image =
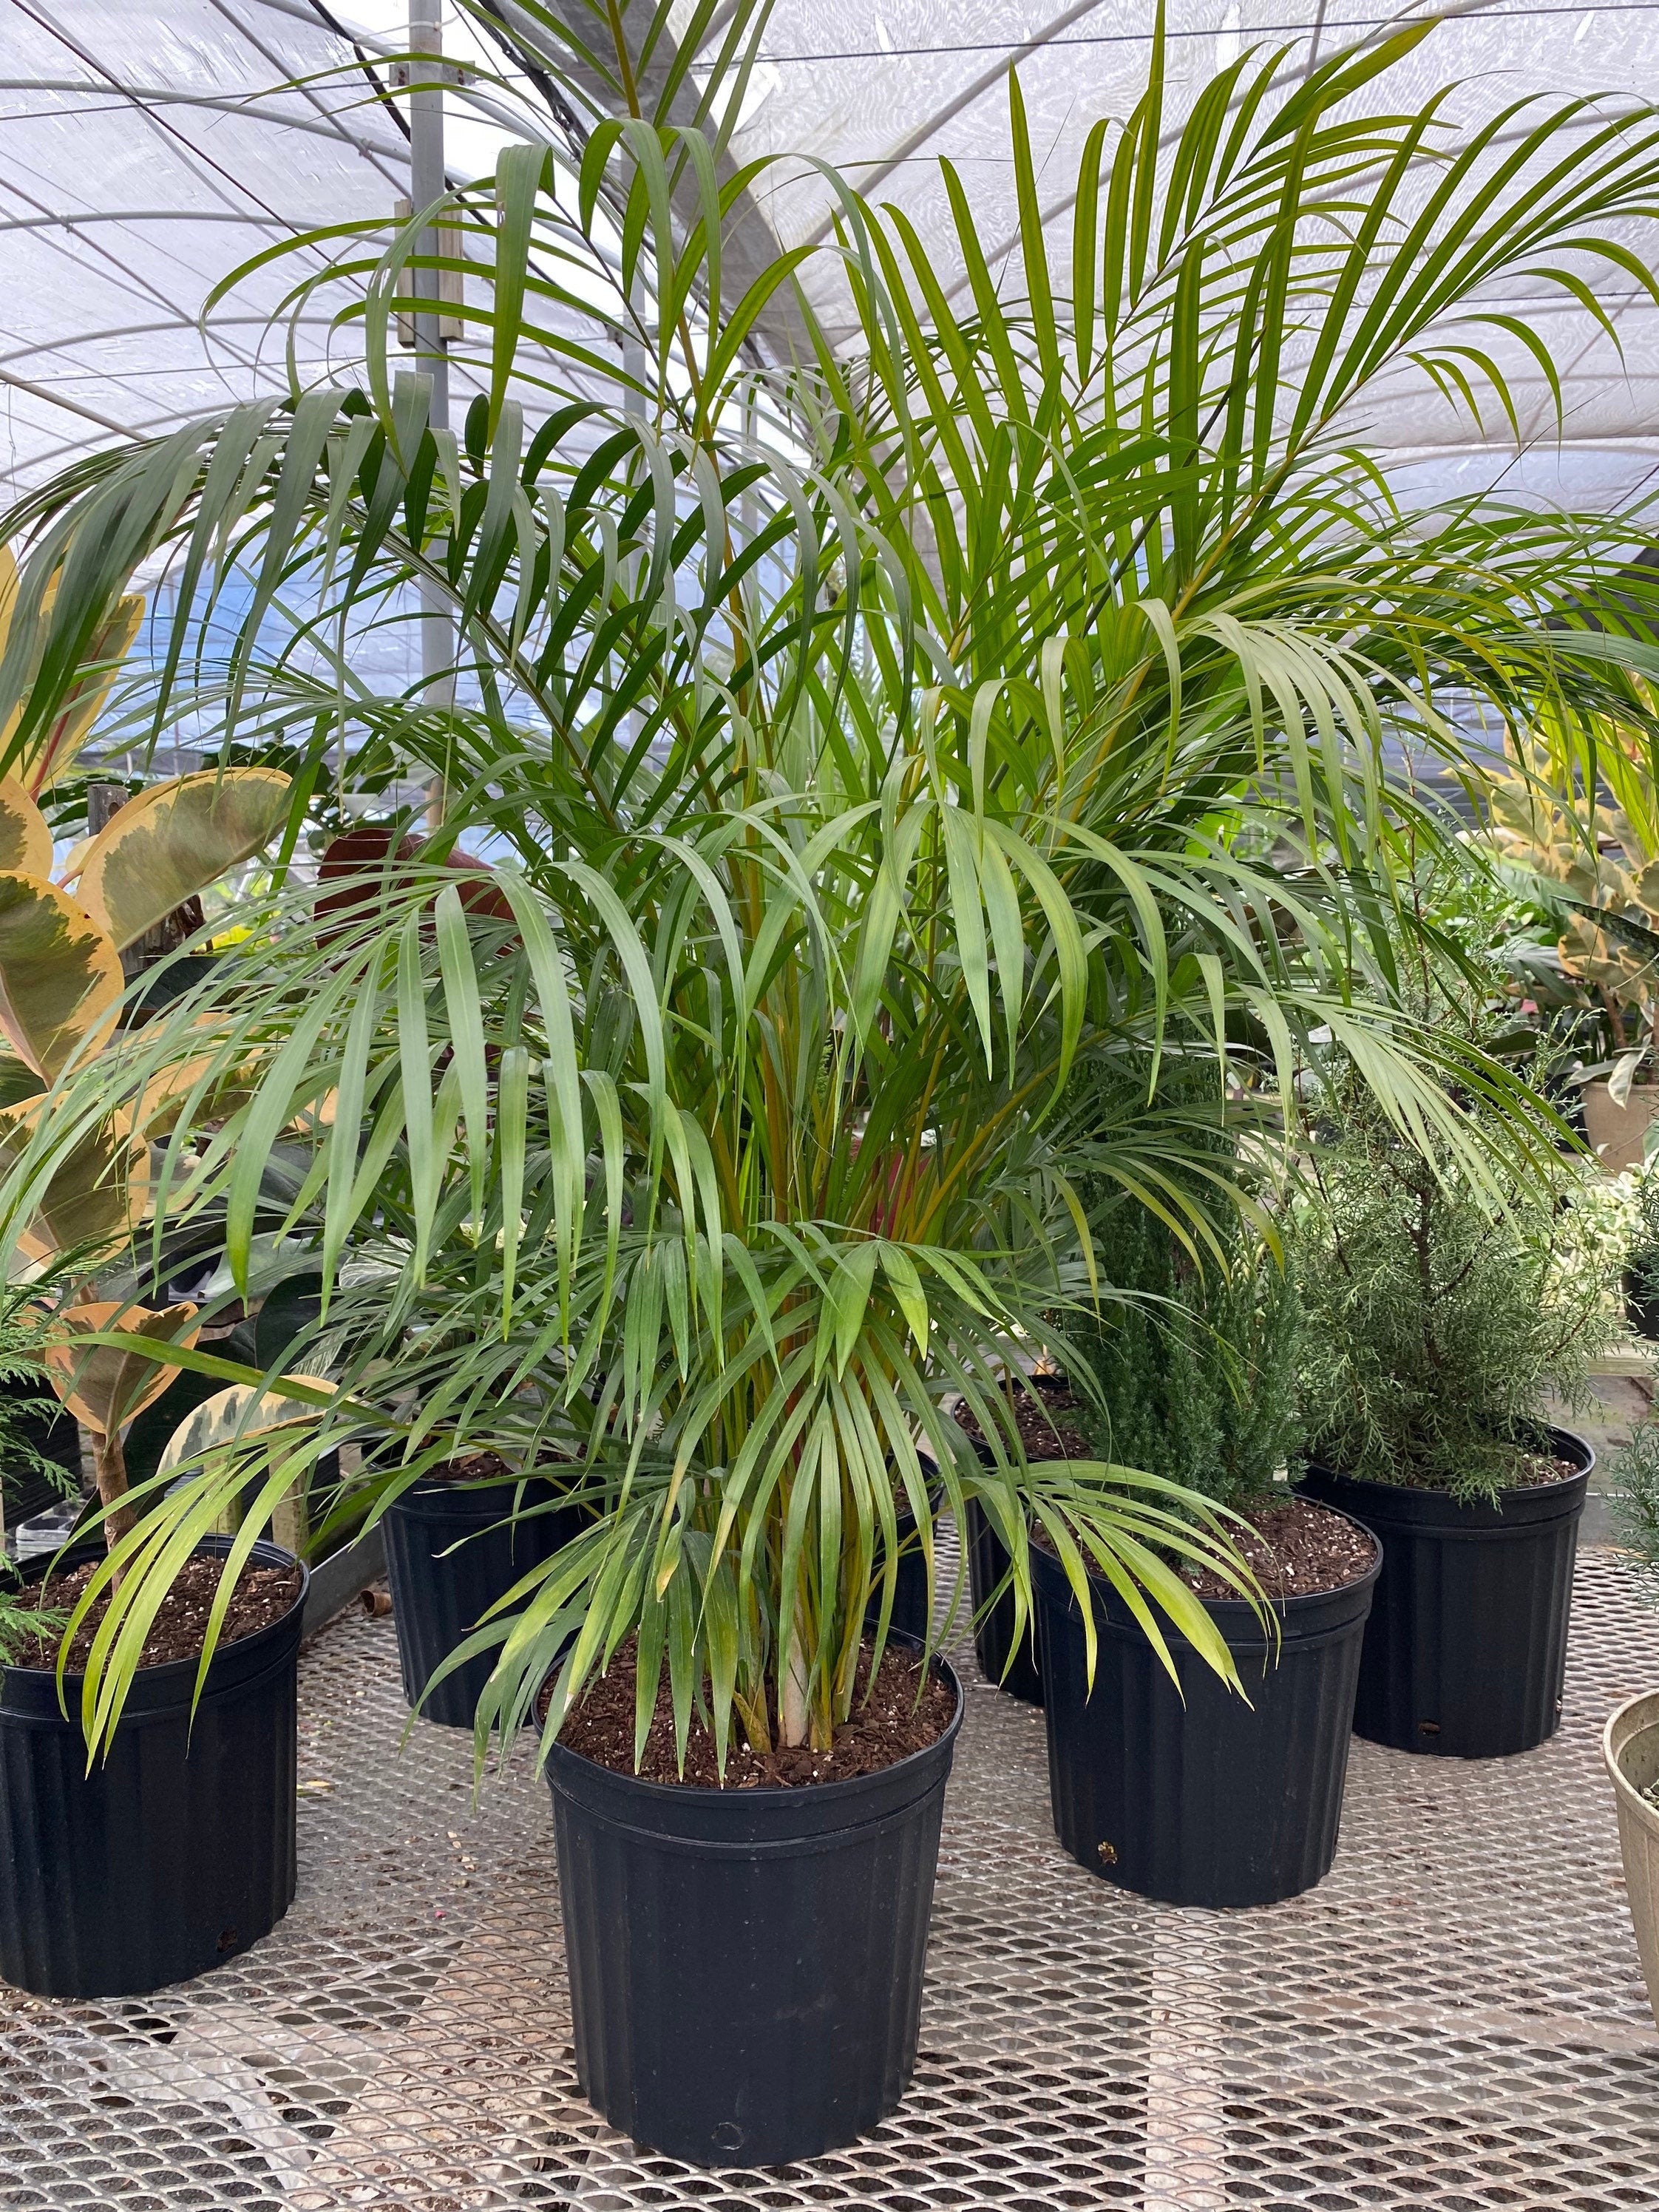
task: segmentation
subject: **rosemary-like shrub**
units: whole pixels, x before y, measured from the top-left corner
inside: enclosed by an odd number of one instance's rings
[[[47,1379],[42,1351],[49,1313],[39,1298],[42,1282],[55,1287],[55,1274],[29,1284],[8,1285],[0,1293],[0,1468],[3,1468],[3,1491],[9,1492],[37,1476],[65,1498],[76,1495],[77,1483],[58,1463],[44,1456],[34,1442],[39,1423],[57,1416],[61,1409]],[[0,1528],[3,1528],[4,1507],[0,1504]]]
[[[1297,1210],[1297,1267],[1304,1314],[1300,1396],[1309,1456],[1359,1480],[1443,1491],[1461,1500],[1495,1500],[1504,1490],[1537,1477],[1548,1393],[1571,1403],[1583,1398],[1588,1361],[1611,1334],[1599,1280],[1556,1266],[1559,1220],[1556,1174],[1545,1162],[1531,1181],[1515,1175],[1498,1194],[1479,1192],[1455,1166],[1435,1167],[1361,1116],[1346,1123],[1346,1134],[1314,1148],[1310,1189]]]
[[[1659,1422],[1645,1421],[1634,1427],[1629,1443],[1613,1459],[1609,1498],[1614,1529],[1628,1565],[1638,1573],[1649,1597],[1659,1603]]]
[[[1626,1264],[1626,1286],[1634,1319],[1646,1328],[1650,1313],[1659,1304],[1659,1164],[1649,1162],[1644,1168],[1637,1185],[1638,1221],[1632,1237]]]

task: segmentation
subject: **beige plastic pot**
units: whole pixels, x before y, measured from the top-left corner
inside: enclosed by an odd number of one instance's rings
[[[1648,1128],[1659,1112],[1659,1084],[1633,1084],[1624,1107],[1614,1103],[1605,1079],[1584,1085],[1583,1106],[1587,1139],[1610,1176],[1642,1165]]]
[[[1614,1787],[1627,1896],[1650,2003],[1659,2025],[1659,1808],[1640,1794],[1659,1778],[1659,1692],[1639,1694],[1620,1707],[1608,1720],[1603,1735],[1603,1755]]]

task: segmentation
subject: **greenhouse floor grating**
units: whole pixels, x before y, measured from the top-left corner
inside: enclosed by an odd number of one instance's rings
[[[287,1919],[266,1942],[203,1979],[144,1999],[58,2004],[0,1990],[0,2205],[13,2212],[119,2205],[126,2212],[544,2207],[544,2212],[630,2212],[638,2208],[994,2208],[1002,2212],[1120,2204],[1151,2212],[1414,2208],[1591,2212],[1659,2205],[1659,2041],[1640,1982],[1597,1736],[1614,1703],[1659,1680],[1659,1625],[1608,1553],[1580,1553],[1565,1722],[1555,1740],[1527,1758],[1475,1765],[1410,1757],[1355,1743],[1336,1868],[1310,1895],[1262,1911],[1221,1914],[1152,1906],[1110,1888],[1065,1858],[1049,1832],[1042,1716],[988,1689],[967,1661],[969,1711],[947,1806],[916,2081],[896,2118],[851,2150],[811,2165],[758,2173],[703,2173],[634,2148],[593,2115],[574,2083],[548,1795],[523,1760],[472,1809],[469,1741],[421,1723],[398,1753],[404,1721],[392,1624],[353,1615],[320,1636],[301,1665],[301,1892]]]

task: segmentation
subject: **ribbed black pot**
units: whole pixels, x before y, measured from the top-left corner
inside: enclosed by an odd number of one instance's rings
[[[304,1569],[299,1597],[281,1620],[218,1650],[191,1721],[198,1662],[192,1658],[138,1672],[107,1757],[88,1771],[80,1717],[80,1675],[65,1677],[66,1720],[52,1670],[0,1668],[0,1978],[43,1997],[75,1998],[136,1995],[190,1978],[240,1953],[271,1930],[294,1899],[296,1876],[296,1676],[307,1580]],[[253,1565],[292,1565],[292,1555],[264,1542],[253,1547]],[[95,1544],[68,1553],[70,1566],[99,1553]],[[223,1555],[230,1540],[209,1537],[199,1548]]]
[[[898,1559],[889,1630],[898,1637],[926,1642],[932,1589],[926,1559],[915,1538],[916,1523],[907,1506],[900,1505],[896,1520]],[[937,1481],[937,1466],[926,1454],[918,1456],[928,1488],[931,1509],[936,1517],[943,1503],[944,1486]],[[879,1593],[866,1607],[866,1626],[873,1628],[879,1617]],[[879,1576],[884,1556],[878,1539],[874,1571]]]
[[[1656,1283],[1656,1271],[1650,1256],[1643,1269],[1627,1269],[1623,1276],[1626,1317],[1634,1333],[1646,1340],[1659,1339],[1659,1283]]]
[[[579,2078],[585,2094],[611,2124],[647,2148],[703,2166],[777,2166],[821,2155],[866,2133],[896,2107],[912,2076],[945,1789],[962,1712],[960,1686],[945,1668],[957,1699],[955,1717],[939,1741],[873,1775],[817,1786],[720,1790],[659,1785],[611,1771],[560,1745],[549,1756]]]
[[[1011,1565],[1008,1552],[976,1501],[969,1500],[964,1535],[969,1558],[971,1596],[975,1620],[975,1644],[977,1662],[985,1680],[1012,1696],[1039,1706],[1044,1703],[1038,1632],[1034,1613],[1020,1649],[1009,1666],[1009,1656],[1015,1642],[1015,1604],[1012,1589],[1006,1591],[988,1613],[981,1610]],[[1043,1394],[1063,1394],[1070,1387],[1062,1375],[1037,1374],[1028,1378]],[[995,1467],[994,1455],[988,1444],[975,1437],[973,1449],[983,1465]]]
[[[1297,1486],[1305,1494],[1347,1512],[1376,1534],[1384,1546],[1384,1565],[1364,1641],[1354,1724],[1360,1735],[1398,1749],[1443,1756],[1484,1758],[1524,1753],[1554,1734],[1560,1716],[1577,1534],[1595,1455],[1587,1442],[1566,1431],[1550,1429],[1549,1447],[1580,1471],[1559,1482],[1505,1492],[1500,1504],[1461,1504],[1440,1492],[1358,1480],[1310,1465]]]
[[[1092,1695],[1086,1681],[1084,1620],[1058,1559],[1036,1543],[1030,1553],[1039,1621],[1053,1814],[1059,1840],[1078,1862],[1120,1887],[1174,1905],[1238,1908],[1268,1904],[1312,1888],[1330,1868],[1337,1841],[1361,1642],[1380,1564],[1340,1589],[1286,1600],[1278,1607],[1282,1641],[1275,1661],[1260,1622],[1243,1599],[1205,1602],[1233,1655],[1249,1703],[1227,1689],[1185,1640],[1163,1623],[1180,1678],[1180,1693],[1124,1602],[1103,1581],[1091,1580],[1098,1650]]]
[[[0,1470],[0,1501],[7,1529],[58,1504],[65,1493],[72,1496],[80,1488],[82,1478],[79,1431],[74,1417],[58,1403],[44,1377],[32,1376],[0,1379],[0,1402],[5,1402],[12,1431],[40,1457],[62,1470],[63,1480],[56,1482],[48,1474],[9,1462]]]
[[[988,1612],[982,1608],[1010,1567],[1009,1553],[976,1500],[969,1499],[967,1505],[965,1536],[968,1550],[971,1595],[976,1624],[974,1639],[978,1666],[988,1681],[1016,1698],[1040,1706],[1043,1702],[1043,1685],[1037,1650],[1035,1617],[1028,1624],[1027,1633],[1015,1651],[1016,1607],[1012,1589],[1006,1589]]]
[[[387,1569],[405,1698],[428,1719],[447,1725],[471,1728],[479,1696],[493,1668],[495,1654],[480,1653],[446,1679],[422,1702],[428,1681],[435,1669],[477,1625],[482,1615],[527,1572],[579,1533],[582,1522],[579,1510],[570,1506],[508,1522],[521,1486],[515,1479],[471,1486],[451,1483],[416,1484],[395,1501],[383,1517]],[[523,1485],[523,1508],[553,1498],[551,1488],[533,1478]]]

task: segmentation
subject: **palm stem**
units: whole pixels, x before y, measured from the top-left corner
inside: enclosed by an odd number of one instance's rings
[[[100,1498],[106,1510],[103,1522],[106,1548],[112,1551],[137,1524],[136,1509],[123,1502],[128,1496],[128,1480],[121,1436],[118,1428],[104,1436],[94,1431],[94,1474]],[[118,1592],[122,1577],[118,1569],[112,1575],[112,1588]]]

